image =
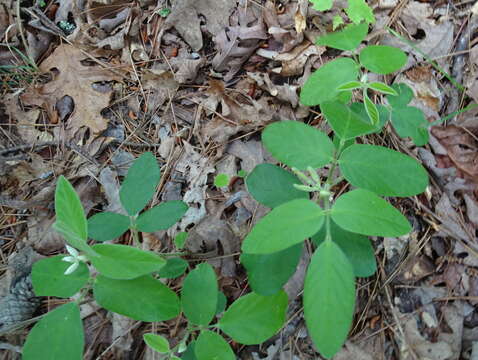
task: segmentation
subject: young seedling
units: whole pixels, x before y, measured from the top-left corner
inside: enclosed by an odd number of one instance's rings
[[[250,285],[254,292],[270,296],[278,292],[294,273],[301,256],[304,239],[310,238],[316,247],[307,270],[303,294],[304,316],[310,337],[322,356],[330,358],[339,351],[346,339],[353,319],[355,300],[355,278],[371,276],[376,270],[374,252],[368,236],[392,237],[406,235],[412,228],[401,212],[381,197],[406,197],[416,195],[424,191],[428,183],[427,172],[416,160],[396,151],[380,146],[355,143],[355,139],[364,135],[379,132],[390,119],[399,136],[410,136],[417,146],[428,142],[427,122],[419,109],[407,106],[413,96],[412,90],[403,84],[389,86],[380,82],[369,82],[366,70],[380,74],[390,74],[406,64],[406,56],[401,50],[386,46],[367,46],[355,58],[338,58],[322,66],[309,77],[301,92],[300,101],[307,106],[318,106],[336,135],[333,141],[324,133],[308,125],[294,121],[281,121],[269,125],[261,136],[265,147],[279,162],[291,168],[292,172],[271,164],[259,164],[246,178],[247,189],[257,201],[271,208],[271,212],[258,222],[243,242],[241,260],[247,271]],[[321,37],[317,43],[343,50],[354,50],[367,35],[368,23],[347,25],[344,30]],[[369,97],[370,91],[386,94],[389,106],[375,105]],[[349,104],[354,90],[360,90],[363,101]],[[319,179],[317,169],[328,168],[328,176]],[[335,186],[345,180],[350,186]]]
[[[130,230],[138,243],[139,239],[138,231],[145,232],[166,229],[180,219],[188,207],[182,202],[167,202],[148,210],[140,212],[152,198],[159,180],[159,168],[152,153],[144,153],[130,168],[120,190],[120,198],[127,215],[112,213],[100,213],[87,220],[80,200],[71,184],[62,176],[58,181],[55,196],[55,208],[57,219],[53,227],[65,237],[68,256],[60,255],[40,260],[33,265],[32,282],[36,295],[76,299],[50,311],[31,329],[23,348],[23,360],[58,360],[83,358],[84,336],[79,304],[88,298],[92,288],[94,301],[103,308],[139,321],[158,322],[176,318],[182,310],[189,324],[177,346],[171,348],[167,339],[156,334],[145,334],[144,339],[147,345],[171,359],[179,359],[181,353],[183,359],[209,360],[214,358],[223,359],[236,359],[228,342],[218,333],[221,331],[237,342],[245,344],[259,344],[275,334],[284,325],[288,296],[282,291],[270,296],[251,293],[241,297],[231,304],[226,311],[226,297],[218,288],[216,275],[212,267],[206,263],[197,265],[184,279],[180,297],[159,279],[180,277],[186,270],[189,264],[181,258],[164,259],[168,254],[159,254],[124,245],[99,243],[91,246],[87,243],[88,236],[99,241],[110,240]],[[174,242],[178,250],[183,247],[188,235],[184,232],[177,235]],[[220,312],[223,317],[213,325],[209,325]]]

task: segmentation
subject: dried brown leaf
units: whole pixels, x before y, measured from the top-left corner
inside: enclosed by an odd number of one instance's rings
[[[112,91],[96,91],[92,85],[97,82],[117,81],[121,78],[108,70],[95,65],[91,66],[84,65],[82,61],[89,58],[81,50],[70,45],[62,44],[40,65],[40,70],[47,72],[57,68],[58,73],[54,76],[53,80],[41,86],[29,88],[22,97],[23,102],[28,105],[35,105],[44,107],[51,117],[55,112],[56,103],[66,95],[70,96],[74,102],[74,109],[67,123],[67,128],[78,129],[84,126],[88,127],[96,135],[107,128],[107,120],[99,113],[110,104]]]
[[[475,136],[465,129],[454,125],[450,125],[445,127],[434,127],[431,131],[433,135],[437,138],[441,145],[446,148],[448,156],[457,168],[468,176],[478,182],[478,142]]]

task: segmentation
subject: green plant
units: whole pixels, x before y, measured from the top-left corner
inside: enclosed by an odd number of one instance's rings
[[[301,255],[303,240],[310,238],[316,247],[308,268],[304,284],[303,300],[305,321],[312,341],[324,357],[331,358],[342,346],[348,334],[353,318],[355,302],[355,278],[371,276],[376,270],[374,252],[368,236],[394,237],[407,234],[412,228],[405,216],[382,197],[408,197],[424,192],[428,183],[427,171],[416,160],[401,153],[381,146],[355,143],[355,138],[380,131],[389,120],[400,136],[410,136],[417,146],[428,142],[427,123],[421,111],[408,105],[414,94],[405,84],[389,86],[381,82],[369,82],[367,74],[362,68],[383,75],[393,73],[405,64],[406,56],[401,50],[386,46],[367,46],[352,58],[338,58],[322,66],[310,76],[302,89],[300,97],[302,104],[310,106],[318,105],[335,135],[333,141],[324,133],[308,125],[295,121],[282,121],[271,124],[262,133],[263,144],[276,160],[291,168],[292,172],[271,164],[259,164],[246,178],[247,189],[255,199],[273,210],[258,222],[243,242],[241,260],[247,271],[250,285],[254,292],[269,296],[279,291],[295,271]],[[343,50],[354,50],[366,36],[368,24],[362,23],[347,26],[344,30],[321,37],[317,43]],[[376,105],[369,96],[370,90],[387,95],[388,106]],[[354,90],[359,90],[363,102],[350,103]],[[323,179],[319,177],[317,169],[328,166],[328,175]],[[348,192],[342,191],[351,186]]]
[[[33,79],[35,75],[39,70],[34,61],[24,54],[17,48],[11,45],[9,48],[13,55],[18,57],[17,59],[20,64],[18,65],[0,65],[0,76],[2,79],[2,86],[9,88],[14,88],[22,86],[25,82],[30,83]]]
[[[129,170],[123,182],[119,193],[122,206],[128,215],[106,212],[95,215],[87,220],[80,200],[71,184],[62,176],[58,181],[55,196],[56,221],[53,227],[63,235],[67,243],[68,256],[59,255],[41,260],[34,264],[32,270],[32,282],[36,295],[76,299],[50,311],[31,329],[23,349],[23,359],[47,360],[82,359],[84,340],[79,304],[92,298],[103,308],[139,321],[152,322],[164,321],[177,317],[182,310],[189,323],[177,346],[170,348],[168,340],[156,334],[145,334],[144,339],[147,344],[170,359],[178,359],[176,354],[183,353],[183,359],[209,360],[215,357],[222,359],[234,359],[233,352],[226,340],[218,334],[219,329],[236,341],[246,344],[258,344],[276,333],[284,323],[288,297],[283,291],[270,296],[249,293],[233,302],[226,311],[226,297],[218,288],[216,274],[208,263],[199,264],[185,276],[180,297],[159,279],[178,278],[188,269],[188,262],[172,253],[159,254],[124,245],[100,243],[89,245],[87,241],[89,237],[98,241],[111,240],[130,230],[136,246],[140,240],[139,232],[148,232],[167,229],[179,220],[187,210],[186,204],[180,201],[170,201],[142,212],[154,194],[160,178],[160,171],[152,153],[145,153],[136,160]],[[173,241],[178,249],[182,249],[188,235],[182,231]],[[218,313],[222,313],[221,319],[214,324],[209,325]]]

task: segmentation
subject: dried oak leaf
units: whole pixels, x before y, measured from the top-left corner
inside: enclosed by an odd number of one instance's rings
[[[109,105],[113,92],[111,88],[99,87],[95,89],[94,84],[102,82],[119,81],[120,77],[108,70],[97,65],[89,66],[82,61],[89,58],[79,49],[67,44],[63,44],[57,47],[53,53],[40,65],[40,71],[47,72],[57,69],[53,72],[53,79],[44,85],[29,88],[21,98],[25,105],[37,105],[45,108],[51,119],[57,117],[55,108],[58,101],[68,95],[73,99],[74,109],[68,120],[67,127],[75,130],[85,126],[89,127],[95,135],[107,129],[107,120],[99,113]]]
[[[432,128],[431,132],[438,140],[443,147],[447,150],[447,154],[457,168],[475,181],[478,181],[478,143],[475,136],[464,128],[452,125],[444,127],[436,127]]]

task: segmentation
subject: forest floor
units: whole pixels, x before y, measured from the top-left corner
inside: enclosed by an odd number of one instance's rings
[[[188,251],[203,254],[216,269],[220,287],[230,303],[248,290],[247,278],[239,259],[241,241],[251,228],[269,210],[248,196],[241,172],[251,172],[259,163],[274,162],[261,145],[260,132],[269,123],[280,120],[296,120],[324,127],[322,114],[299,103],[299,91],[311,72],[342,53],[314,44],[317,36],[331,30],[331,20],[347,4],[337,1],[333,11],[323,13],[314,10],[307,0],[244,0],[234,1],[184,0],[26,1],[2,0],[0,12],[0,77],[0,297],[8,292],[15,257],[28,251],[28,261],[64,252],[64,239],[50,228],[54,220],[54,192],[58,176],[63,175],[73,183],[89,216],[115,204],[114,194],[131,161],[144,151],[153,151],[161,165],[161,181],[153,203],[168,200],[184,200],[191,209],[173,229],[142,236],[143,246],[153,251],[173,249],[172,239],[178,231],[189,231]],[[386,83],[404,82],[414,90],[413,106],[420,108],[431,123],[457,111],[458,115],[430,128],[430,144],[418,148],[387,126],[381,134],[368,136],[366,141],[399,150],[418,159],[430,173],[430,184],[425,194],[394,203],[413,225],[413,232],[400,238],[373,238],[379,271],[374,276],[358,280],[356,314],[348,342],[334,359],[378,360],[383,359],[478,359],[478,108],[458,112],[478,99],[478,37],[473,37],[478,25],[478,9],[473,1],[381,0],[371,3],[376,19],[365,43],[397,46],[407,53],[410,61],[398,74],[384,78]],[[155,359],[157,355],[146,349],[141,335],[152,329],[171,339],[183,323],[147,324],[110,316],[92,303],[84,311],[86,338],[85,359]],[[319,359],[308,336],[300,308],[302,284],[310,254],[305,252],[295,275],[286,286],[292,309],[286,326],[275,337],[260,346],[234,346],[240,359]],[[19,334],[1,337],[0,358],[17,359],[16,349],[23,344],[28,328]],[[45,298],[37,314],[42,314],[61,303],[57,298]],[[218,188],[212,183],[217,174],[229,175],[229,186]],[[384,30],[387,25],[415,44],[413,48]],[[445,77],[445,71],[464,87],[460,91]],[[129,235],[119,240],[129,244]],[[180,279],[170,281],[173,289]]]

